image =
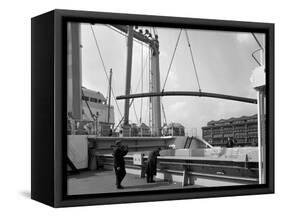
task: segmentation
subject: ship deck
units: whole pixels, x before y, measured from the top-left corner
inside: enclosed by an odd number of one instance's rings
[[[80,174],[68,176],[68,195],[75,195],[90,194],[122,192],[137,191],[149,191],[169,189],[195,188],[203,187],[198,185],[186,186],[182,187],[181,182],[170,182],[164,181],[160,179],[155,178],[156,183],[146,183],[146,178],[141,178],[137,175],[129,174],[127,173],[122,183],[125,189],[117,189],[115,185],[115,176],[114,171],[110,170],[104,170],[100,171],[86,171],[80,172]]]

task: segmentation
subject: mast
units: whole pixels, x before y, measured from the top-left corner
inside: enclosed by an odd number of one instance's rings
[[[81,54],[81,46],[80,48],[81,40],[81,27],[79,23],[76,23],[72,22],[68,24],[68,55],[68,61],[72,64],[69,64],[68,69],[68,77],[70,78],[68,81],[68,89],[69,99],[73,98],[71,99],[73,100],[68,100],[68,112],[70,112],[71,113],[73,118],[77,120],[81,120],[82,118],[82,103],[81,99],[82,95],[81,91],[82,83],[82,77]]]
[[[128,30],[127,47],[127,61],[126,76],[126,80],[125,95],[130,95],[131,85],[131,78],[132,62],[132,58],[133,52],[132,54],[133,48],[133,26],[128,26]],[[124,117],[124,126],[127,126],[129,123],[129,106],[130,102],[128,101],[131,99],[127,99],[125,100]]]
[[[150,43],[151,61],[151,92],[159,93],[160,91],[160,80],[159,59],[159,43],[158,39],[153,39],[151,45]],[[155,136],[161,136],[161,105],[160,96],[156,96],[151,98],[152,112],[152,135]]]
[[[139,32],[133,30],[133,26],[129,26],[127,27],[119,25],[113,25],[113,27],[127,34],[128,34],[127,45],[127,62],[126,81],[125,96],[130,96],[131,78],[132,60],[133,42],[133,38],[134,38],[149,45],[150,53],[150,69],[151,67],[150,76],[150,92],[160,93],[160,82],[159,59],[159,45],[158,36],[155,35],[154,39],[147,29],[145,33]],[[161,136],[161,109],[160,96],[151,97],[150,103],[152,120],[152,136]],[[125,101],[124,124],[124,126],[128,126],[129,122],[129,108],[130,100],[128,97]]]
[[[109,85],[109,89],[108,104],[108,123],[110,123],[110,114],[111,100],[111,90],[112,76],[112,69],[110,69]]]

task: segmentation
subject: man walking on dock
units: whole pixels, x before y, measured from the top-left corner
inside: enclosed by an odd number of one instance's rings
[[[147,179],[147,183],[151,183],[156,182],[153,180],[153,176],[156,175],[157,171],[157,156],[161,156],[160,155],[159,153],[161,149],[159,147],[158,149],[153,151],[149,153],[147,163],[146,171]]]
[[[124,157],[128,152],[128,147],[123,145],[121,140],[117,140],[115,144],[115,148],[113,152],[114,163],[114,167],[116,178],[116,187],[119,189],[123,189],[123,187],[121,184],[121,183],[124,178],[126,174]]]

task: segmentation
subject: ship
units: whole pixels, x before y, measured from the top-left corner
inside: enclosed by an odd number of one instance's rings
[[[71,128],[67,137],[68,142],[67,147],[68,157],[77,170],[82,169],[96,170],[101,169],[112,169],[113,160],[112,155],[112,148],[117,140],[121,138],[128,147],[130,151],[126,158],[126,167],[128,172],[143,177],[144,173],[144,167],[148,152],[157,148],[162,148],[159,159],[158,178],[165,180],[181,182],[183,186],[197,184],[204,185],[202,180],[208,180],[209,186],[220,186],[263,183],[264,171],[262,167],[264,143],[258,147],[236,147],[232,148],[222,147],[214,147],[204,140],[195,135],[174,135],[170,133],[163,133],[164,126],[161,126],[161,97],[178,95],[185,96],[211,97],[256,104],[258,100],[249,98],[202,92],[186,91],[160,91],[159,54],[159,45],[158,36],[148,37],[131,26],[112,25],[112,27],[127,35],[127,59],[126,76],[125,95],[116,97],[117,100],[125,100],[123,123],[119,124],[122,134],[116,132],[116,127],[114,121],[114,107],[110,105],[110,96],[108,102],[101,93],[91,90],[82,87],[81,74],[81,60],[79,32],[79,24],[68,24],[68,34],[76,34],[76,37],[69,37],[68,44],[68,57],[72,60],[68,70],[70,99],[69,104],[68,116],[70,124],[74,122],[76,126],[84,122],[83,127],[85,133],[79,133]],[[130,94],[131,86],[132,44],[134,38],[148,45],[151,53],[150,65],[151,69],[150,84],[150,93]],[[134,124],[129,124],[130,99],[148,97],[150,101],[151,125],[148,127],[142,123],[138,126]],[[86,126],[89,122],[92,126],[90,131]],[[111,93],[111,83],[109,78],[109,93]],[[142,133],[142,128],[146,129],[146,133]],[[141,162],[136,160],[142,158]]]

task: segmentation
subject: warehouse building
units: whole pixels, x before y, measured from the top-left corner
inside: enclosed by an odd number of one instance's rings
[[[223,119],[216,121],[211,121],[207,123],[207,126],[202,127],[202,138],[214,146],[226,146],[228,142],[228,137],[232,140],[235,146],[257,146],[258,140],[257,115],[253,115],[251,116],[244,116],[237,118]]]

